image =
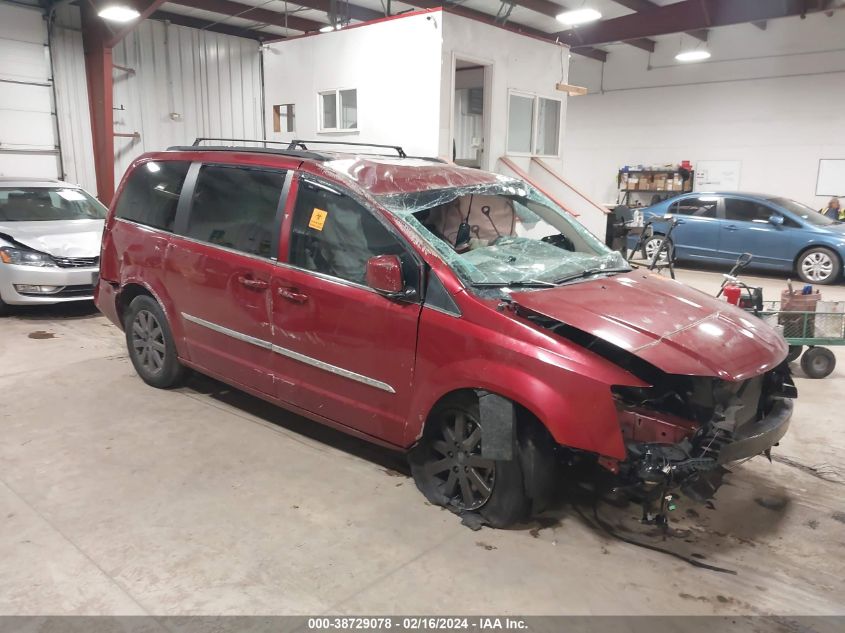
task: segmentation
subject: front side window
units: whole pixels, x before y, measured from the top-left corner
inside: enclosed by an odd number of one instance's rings
[[[816,226],[827,226],[839,224],[839,222],[830,218],[810,207],[796,201],[784,198],[772,198],[770,202],[796,215],[805,221]]]
[[[488,185],[478,185],[383,196],[378,201],[400,218],[424,240],[469,286],[530,286],[545,287],[603,273],[629,271],[630,267],[619,253],[611,250],[553,202],[525,183],[517,180]]]
[[[363,285],[366,283],[366,269],[368,258],[380,255],[396,255],[405,256],[405,249],[397,237],[359,202],[335,188],[304,179],[300,183],[295,207],[290,244],[289,263],[298,267]]]
[[[727,220],[751,222],[759,222],[766,223],[773,214],[772,209],[766,205],[752,200],[728,197],[730,198],[725,198],[725,216]]]
[[[0,222],[24,222],[104,219],[108,210],[98,201],[80,189],[64,187],[50,188],[27,187],[19,188],[0,188]]]
[[[318,94],[319,100],[320,131],[358,130],[357,89],[341,89],[321,92]]]
[[[198,176],[185,232],[186,237],[266,258],[275,257],[273,249],[277,213],[280,203],[286,172],[282,171],[232,166],[202,165]]]
[[[687,198],[674,202],[670,208],[670,213],[682,215],[687,215],[699,217],[717,218],[718,198],[711,196],[709,197],[695,197]]]
[[[172,231],[182,187],[191,163],[184,161],[152,161],[140,165],[130,174],[115,208],[115,217],[121,218],[163,230]]]

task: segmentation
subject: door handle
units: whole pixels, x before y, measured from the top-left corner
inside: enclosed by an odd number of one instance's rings
[[[279,296],[292,302],[297,303],[305,303],[308,299],[308,295],[298,291],[296,288],[283,287],[278,289]]]
[[[738,230],[738,227],[736,225],[730,224],[732,225],[726,225],[725,228],[727,230],[734,231]]]
[[[238,282],[242,285],[250,289],[257,290],[265,290],[269,287],[269,283],[267,281],[249,278],[242,275],[238,277]]]

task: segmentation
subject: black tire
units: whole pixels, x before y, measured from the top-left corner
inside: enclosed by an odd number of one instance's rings
[[[646,240],[642,247],[641,252],[644,260],[650,264],[652,255],[660,245],[661,242],[665,239],[663,235],[656,234]],[[668,263],[669,259],[674,260],[674,246],[670,239],[667,246],[667,250],[662,253],[658,263],[663,264]]]
[[[7,304],[5,304],[0,298],[0,317],[4,316],[8,314],[8,309]]]
[[[787,362],[793,362],[799,358],[803,351],[803,345],[790,345],[789,348],[788,354],[786,358]]]
[[[829,349],[822,347],[810,347],[801,358],[801,367],[804,372],[809,378],[818,379],[824,378],[831,374],[835,368],[836,364],[836,360],[835,356]]]
[[[526,519],[532,509],[532,499],[526,491],[532,489],[545,494],[554,473],[547,465],[553,462],[549,451],[544,452],[542,459],[526,459],[527,455],[539,454],[541,442],[533,435],[526,434],[524,439],[515,438],[513,460],[493,460],[481,458],[481,445],[483,433],[480,423],[478,399],[473,391],[450,398],[433,411],[427,423],[425,432],[419,443],[409,454],[411,472],[419,489],[431,503],[446,507],[458,514],[469,511],[478,512],[489,525],[498,528],[506,528]]]
[[[810,284],[827,285],[835,283],[840,277],[842,263],[838,255],[830,249],[822,247],[816,247],[809,249],[801,254],[796,261],[796,273],[803,282]]]
[[[178,359],[175,345],[170,328],[165,315],[157,301],[145,294],[132,299],[124,318],[124,329],[129,356],[138,375],[148,384],[154,387],[164,389],[172,387],[180,383],[184,377],[186,369]]]

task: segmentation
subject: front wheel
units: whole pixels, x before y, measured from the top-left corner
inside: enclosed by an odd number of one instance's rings
[[[167,388],[177,385],[185,375],[185,367],[179,362],[175,345],[169,325],[162,309],[152,297],[141,295],[132,300],[124,318],[124,328],[129,356],[138,374],[147,384],[159,388]]]
[[[655,255],[664,243],[664,236],[660,235],[654,235],[647,240],[643,245],[642,250],[642,254],[647,263],[651,263]],[[665,248],[661,253],[657,263],[664,264],[668,263],[669,259],[673,257],[673,245],[670,239]]]
[[[484,434],[479,413],[478,400],[474,393],[457,396],[438,406],[430,417],[423,437],[409,455],[411,470],[417,486],[431,503],[444,506],[458,513],[477,511],[491,526],[499,528],[508,527],[526,518],[531,510],[531,499],[527,494],[523,467],[525,447],[515,441],[513,458],[509,460],[494,460],[483,457],[481,450]]]
[[[835,356],[829,349],[822,347],[812,347],[805,352],[801,358],[801,366],[803,371],[809,378],[818,379],[824,378],[831,374],[835,368],[836,362]]]
[[[786,358],[787,362],[792,362],[798,359],[801,355],[803,351],[803,346],[799,345],[790,345],[789,348],[788,354]]]
[[[822,247],[812,248],[801,254],[797,262],[796,271],[800,279],[806,283],[824,285],[835,283],[840,275],[841,264],[838,256],[832,250]]]

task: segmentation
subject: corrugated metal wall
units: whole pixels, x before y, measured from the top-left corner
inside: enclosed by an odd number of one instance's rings
[[[113,50],[113,63],[132,70],[114,69],[114,131],[121,133],[139,133],[139,138],[115,137],[115,176],[118,181],[132,160],[143,152],[160,150],[172,145],[190,144],[198,136],[249,138],[263,138],[262,99],[259,45],[251,40],[171,25],[158,21],[146,20]],[[63,155],[67,164],[73,164],[80,179],[87,177],[87,168],[93,176],[93,150],[91,145],[81,35],[71,29],[78,28],[78,9],[67,6],[60,14],[54,33],[54,49]],[[64,129],[77,129],[87,139],[79,143],[66,138]],[[85,118],[86,123],[80,127],[70,121],[79,117]],[[67,59],[60,62],[58,56],[60,47]]]
[[[56,178],[59,173],[57,137],[53,115],[52,75],[46,40],[46,31],[40,9],[20,6],[0,2],[0,176]]]

